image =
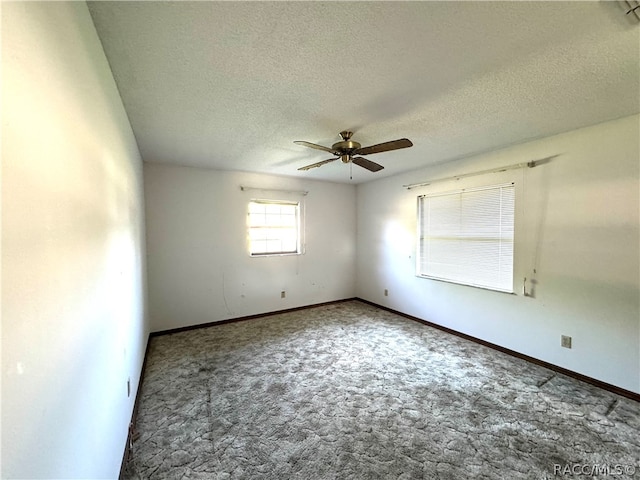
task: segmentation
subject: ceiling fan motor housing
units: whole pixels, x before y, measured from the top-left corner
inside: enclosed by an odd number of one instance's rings
[[[338,142],[332,145],[332,149],[340,152],[344,154],[349,154],[358,149],[361,148],[361,144],[357,142],[348,140],[344,141]]]
[[[337,153],[339,153],[342,163],[349,163],[351,160],[351,156],[353,152],[361,147],[361,143],[349,140],[354,133],[346,130],[339,133],[343,141],[336,143],[332,145],[332,149]]]

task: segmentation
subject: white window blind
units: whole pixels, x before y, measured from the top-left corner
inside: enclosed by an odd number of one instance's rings
[[[300,205],[296,202],[290,202],[259,200],[249,202],[248,222],[250,251],[250,255],[279,255],[300,253]]]
[[[513,292],[513,261],[515,190],[513,184],[505,184],[442,194],[427,195],[418,197],[418,213],[419,239],[417,265],[417,274],[424,277],[507,292]]]

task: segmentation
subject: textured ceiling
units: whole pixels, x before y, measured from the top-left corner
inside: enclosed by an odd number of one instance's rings
[[[415,143],[413,148],[368,156],[386,168],[375,174],[353,165],[354,184],[640,112],[640,25],[615,2],[144,2],[90,2],[90,9],[145,161],[297,176],[349,183],[349,166],[336,162],[301,173],[296,168],[332,157],[326,153],[292,144],[295,139],[331,146],[342,129],[352,129],[362,146],[407,137]]]

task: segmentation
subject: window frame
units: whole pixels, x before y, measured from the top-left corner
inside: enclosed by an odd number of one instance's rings
[[[250,257],[255,258],[278,256],[286,256],[299,255],[303,254],[303,202],[298,200],[287,200],[260,198],[251,198],[247,204],[247,247]],[[280,225],[267,224],[265,219],[265,226],[260,226],[252,225],[251,219],[252,211],[252,204],[267,205],[290,206],[295,206],[295,229],[296,235],[295,250],[280,250],[276,251],[262,250],[253,250],[252,229],[262,228],[269,229],[287,228]],[[276,239],[265,238],[264,241],[274,240],[278,240],[282,242],[282,238]],[[283,215],[281,214],[268,214],[265,210],[265,215]]]
[[[416,200],[417,212],[417,236],[415,272],[417,277],[422,278],[478,288],[510,294],[515,294],[514,283],[516,272],[515,250],[516,242],[516,227],[517,223],[516,212],[516,202],[517,192],[515,182],[510,182],[478,186],[454,190],[442,191],[418,196]],[[424,199],[454,195],[461,197],[465,195],[486,190],[496,190],[510,187],[511,208],[510,237],[506,237],[506,242],[510,244],[510,256],[509,275],[504,279],[502,284],[498,286],[499,280],[492,284],[477,282],[477,278],[468,277],[463,280],[440,275],[428,274],[423,267],[426,252],[424,239],[428,237],[427,226],[423,226],[423,217]],[[462,241],[463,236],[453,238],[458,242]],[[496,238],[499,243],[503,242],[502,235]],[[498,263],[498,275],[502,274]],[[502,206],[499,212],[495,213],[502,215]],[[496,258],[500,258],[503,253],[499,253]],[[503,224],[500,219],[497,223]]]

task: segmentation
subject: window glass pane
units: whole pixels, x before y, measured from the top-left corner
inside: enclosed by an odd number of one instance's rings
[[[281,218],[281,225],[282,225],[289,228],[293,228],[296,224],[296,220],[297,220],[295,215],[283,215]]]
[[[265,212],[268,214],[280,214],[281,205],[277,204],[266,204],[265,207]]]
[[[292,252],[296,251],[296,242],[294,238],[294,240],[288,239],[283,239],[282,242],[282,247],[283,251],[288,252]]]
[[[261,214],[252,214],[250,217],[250,225],[253,226],[262,226],[266,225],[266,219],[265,215]]]
[[[250,229],[249,234],[251,242],[262,240],[266,238],[264,230],[256,229]]]
[[[281,244],[282,243],[280,239],[275,239],[271,238],[267,240],[267,250],[269,253],[280,252],[282,251]]]
[[[281,224],[281,216],[277,214],[270,213],[266,215],[266,224],[270,226],[276,226]]]
[[[250,202],[249,211],[250,214],[256,214],[264,212],[264,205],[256,202]]]
[[[254,253],[262,253],[266,252],[266,241],[264,240],[253,240],[252,243],[252,248]]]
[[[296,214],[297,209],[297,205],[282,205],[281,208],[281,214],[286,215],[291,215],[295,216]]]
[[[249,207],[249,217],[248,221],[249,231],[250,253],[253,255],[272,254],[299,253],[299,204],[287,202],[261,201],[251,201]]]

